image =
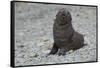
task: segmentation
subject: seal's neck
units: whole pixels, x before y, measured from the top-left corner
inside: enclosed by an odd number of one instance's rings
[[[63,27],[72,27],[72,21],[69,22],[65,21],[61,21],[57,19],[55,19],[55,22],[58,26]]]

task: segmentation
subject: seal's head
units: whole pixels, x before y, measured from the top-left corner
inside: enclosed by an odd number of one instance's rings
[[[60,9],[56,16],[56,20],[57,19],[61,22],[58,24],[66,24],[71,23],[72,18],[70,12],[64,8]]]

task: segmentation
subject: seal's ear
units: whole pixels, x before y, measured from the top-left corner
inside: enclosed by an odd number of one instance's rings
[[[72,21],[72,18],[70,14],[69,20]]]
[[[59,11],[56,15],[56,19],[59,15]]]
[[[68,12],[67,17],[68,22],[72,21],[72,17],[70,12]]]

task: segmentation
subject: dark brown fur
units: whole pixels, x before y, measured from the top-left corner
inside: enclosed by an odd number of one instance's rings
[[[83,47],[84,43],[84,39],[83,35],[82,35],[74,30],[72,26],[72,18],[70,12],[64,8],[60,9],[56,16],[56,18],[54,22],[53,29],[54,40],[54,44],[50,53],[51,54],[56,54],[58,52],[58,55],[65,55],[67,51],[71,50],[75,50],[80,48]],[[59,49],[59,53],[58,50],[58,48]]]

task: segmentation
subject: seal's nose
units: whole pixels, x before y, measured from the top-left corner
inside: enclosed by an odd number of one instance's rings
[[[63,20],[65,18],[65,14],[63,12],[62,16]]]
[[[62,12],[62,16],[65,16],[64,12],[63,14]]]

